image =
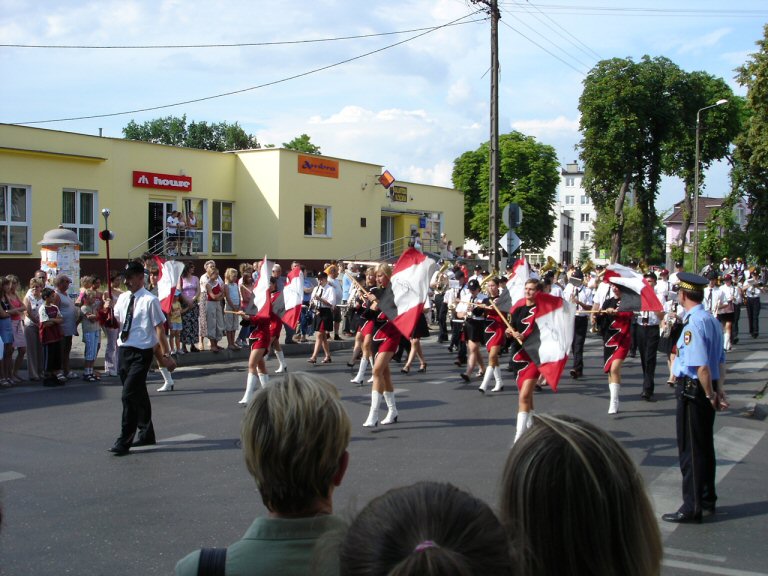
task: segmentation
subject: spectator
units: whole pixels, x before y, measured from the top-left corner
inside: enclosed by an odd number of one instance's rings
[[[350,526],[340,548],[339,560],[340,576],[385,575],[509,575],[513,573],[504,529],[488,505],[467,493],[447,483],[420,482],[410,486],[393,489],[373,500],[364,508]]]
[[[207,332],[207,291],[206,286],[209,281],[209,270],[216,267],[216,263],[212,260],[209,260],[204,263],[204,272],[199,279],[199,287],[200,293],[198,302],[199,304],[199,333],[200,347],[201,351],[205,349],[204,343]]]
[[[106,337],[106,342],[104,360],[104,370],[103,377],[118,377],[118,360],[117,343],[120,331],[119,327],[116,325],[112,327],[104,323],[103,327]],[[122,273],[112,273],[111,283],[111,297],[115,301],[123,291],[121,287],[125,279]],[[105,294],[109,297],[109,291]]]
[[[198,305],[198,300],[200,292],[200,282],[198,277],[194,275],[195,270],[195,266],[193,262],[187,261],[184,266],[177,287],[182,290],[183,308],[187,311],[182,313],[182,331],[181,335],[182,349],[182,353],[193,352],[199,352],[198,348],[194,345],[199,341],[199,336],[198,332],[199,328],[200,309]]]
[[[238,284],[238,271],[234,268],[228,268],[225,272],[224,301],[225,303],[223,321],[223,326],[226,337],[229,350],[237,351],[241,349],[240,345],[235,343],[235,334],[240,328],[239,322],[240,318],[235,312],[241,311],[240,287]]]
[[[255,520],[242,539],[226,548],[226,557],[218,561],[227,567],[219,574],[240,574],[244,573],[294,575],[310,573],[312,550],[318,538],[326,531],[340,529],[345,524],[333,514],[333,491],[341,483],[347,468],[349,456],[347,448],[350,439],[351,425],[335,387],[323,378],[299,372],[287,374],[256,392],[246,411],[241,430],[242,444],[246,465],[253,478],[269,515]],[[193,576],[198,574],[202,551],[194,551],[176,564],[176,575]]]
[[[93,290],[88,290],[80,296],[81,305],[80,312],[82,319],[81,327],[82,333],[82,339],[85,345],[83,380],[90,382],[96,382],[100,380],[99,376],[94,372],[94,365],[100,346],[100,329],[98,312],[96,303],[97,295]]]
[[[11,324],[13,335],[13,346],[12,350],[16,349],[17,353],[15,361],[10,366],[9,378],[15,383],[24,381],[19,375],[26,353],[26,341],[24,336],[23,323],[23,315],[25,311],[25,307],[22,300],[19,296],[19,280],[17,276],[8,274],[7,278],[10,282],[8,297],[11,307]],[[12,358],[8,357],[9,364]]]
[[[61,324],[62,336],[61,344],[62,348],[61,355],[61,364],[63,372],[68,379],[77,378],[79,375],[75,372],[70,370],[70,359],[73,336],[77,334],[77,323],[79,316],[79,311],[76,307],[74,302],[67,293],[72,281],[67,275],[60,274],[54,279],[54,284],[56,291],[56,297],[54,304],[58,307],[61,318],[63,319]]]
[[[66,377],[61,368],[61,359],[63,334],[61,328],[63,321],[59,309],[55,303],[57,296],[55,289],[45,287],[40,294],[45,303],[39,308],[40,328],[40,337],[43,349],[44,367],[44,386],[56,386],[63,385],[66,381]]]
[[[500,513],[516,555],[513,572],[533,576],[607,576],[611,575],[646,576],[659,574],[663,551],[659,529],[641,477],[627,453],[611,435],[594,425],[574,417],[537,415],[532,428],[515,443],[508,456],[502,479]]]
[[[43,372],[43,362],[42,347],[39,334],[39,308],[44,302],[41,296],[45,281],[40,278],[32,278],[29,283],[29,289],[26,294],[23,301],[26,311],[24,319],[24,334],[27,346],[27,360],[28,376],[31,381],[36,381],[40,380]]]
[[[207,268],[208,281],[206,285],[206,319],[207,331],[206,335],[210,341],[210,351],[217,353],[221,350],[218,344],[218,340],[221,339],[224,327],[223,318],[223,312],[221,303],[224,297],[223,285],[220,281],[218,269],[214,267]]]

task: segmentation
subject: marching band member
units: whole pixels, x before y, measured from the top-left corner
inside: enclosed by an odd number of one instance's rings
[[[314,327],[316,334],[316,339],[313,353],[308,362],[313,365],[317,363],[317,356],[322,347],[325,356],[322,362],[324,364],[331,363],[331,359],[330,350],[328,342],[328,336],[333,327],[334,323],[333,310],[336,304],[336,296],[334,288],[328,283],[328,274],[324,271],[317,274],[318,284],[313,293],[311,303],[315,308]]]
[[[732,346],[732,337],[735,314],[735,307],[741,302],[741,295],[738,287],[733,284],[733,278],[730,273],[723,276],[724,285],[720,286],[720,302],[717,306],[716,311],[716,316],[723,327],[724,347],[725,351],[730,351]]]
[[[270,337],[270,345],[276,356],[279,362],[279,367],[274,371],[277,373],[282,373],[288,370],[284,355],[279,340],[283,325],[282,319],[273,313],[270,317],[269,329]],[[278,279],[272,275],[269,279],[269,296],[273,304],[279,296],[278,287]]]
[[[575,268],[571,276],[571,280],[564,289],[563,298],[574,305],[577,311],[590,311],[593,306],[593,289],[584,284],[584,275],[581,269]],[[583,353],[590,320],[588,315],[576,313],[574,327],[574,337],[572,346],[573,366],[569,375],[576,380],[583,375]]]
[[[708,279],[708,285],[704,290],[704,298],[703,305],[705,310],[717,318],[718,309],[721,301],[721,295],[720,290],[717,284],[717,280],[718,276],[716,271],[712,271],[706,276]]]
[[[430,287],[434,292],[434,305],[437,321],[439,328],[438,343],[444,343],[448,341],[447,318],[448,306],[445,301],[445,295],[449,288],[449,279],[442,266],[448,266],[442,259],[437,263],[442,267],[436,271],[435,271],[430,281]]]
[[[759,335],[759,318],[761,306],[760,297],[761,291],[761,283],[759,280],[759,274],[754,270],[750,270],[750,276],[745,281],[745,288],[744,292],[746,304],[749,327],[749,331],[752,338],[757,338]]]
[[[245,392],[238,404],[247,405],[255,393],[257,380],[262,388],[267,386],[269,378],[266,366],[265,357],[272,340],[271,328],[275,322],[281,322],[280,317],[270,311],[269,317],[261,317],[255,314],[248,314],[242,309],[232,313],[240,315],[252,326],[248,339],[250,346],[250,352],[248,364],[248,373]]]
[[[468,358],[466,371],[460,374],[461,378],[466,382],[470,381],[474,367],[478,369],[481,373],[485,371],[485,365],[480,346],[484,339],[484,333],[485,323],[484,312],[482,308],[472,306],[475,304],[484,304],[487,299],[486,295],[480,292],[480,283],[476,278],[468,282],[468,288],[470,295],[468,317],[464,325],[464,332],[468,350]]]
[[[677,292],[670,292],[671,298],[664,305],[666,313],[662,323],[662,336],[665,338],[663,350],[667,357],[667,363],[669,371],[669,376],[667,382],[669,386],[674,387],[676,383],[676,379],[673,372],[673,364],[677,354],[676,343],[682,331],[682,317],[684,311],[678,301]]]
[[[620,301],[621,293],[617,285],[611,284],[612,290],[612,296],[606,299],[602,304],[604,353],[604,371],[608,376],[610,399],[608,414],[616,414],[619,410],[619,396],[621,381],[621,368],[624,360],[628,355],[630,344],[630,326],[634,316],[634,312],[618,312]]]
[[[660,338],[659,324],[664,312],[641,311],[637,326],[637,337],[643,375],[643,391],[640,398],[651,402],[655,389],[655,381],[656,360]],[[656,289],[656,275],[652,272],[647,272],[644,276],[652,288]],[[660,298],[661,303],[665,302]]]
[[[467,360],[467,349],[463,329],[467,311],[470,294],[465,281],[465,274],[459,269],[455,271],[454,284],[446,295],[448,305],[453,307],[453,312],[451,322],[452,333],[449,348],[449,352],[457,351],[457,360],[454,362],[456,366],[461,366],[465,364]]]
[[[491,378],[495,379],[495,385],[491,392],[497,392],[502,391],[504,387],[499,362],[500,351],[505,342],[505,325],[499,313],[504,313],[505,311],[495,309],[491,307],[485,311],[486,323],[484,331],[486,348],[489,354],[489,358],[482,383],[479,388],[480,392],[485,393],[490,385]],[[495,302],[500,296],[500,280],[494,277],[487,282],[488,298],[491,302]]]
[[[356,342],[359,337],[361,344],[362,355],[357,375],[350,382],[360,385],[361,387],[364,383],[364,375],[369,363],[373,372],[374,360],[372,341],[374,330],[374,323],[377,313],[371,309],[371,301],[364,292],[360,291],[357,295],[361,302],[360,309],[360,314],[356,331]],[[375,288],[376,282],[375,267],[369,267],[365,273],[364,280],[366,289],[369,293]]]
[[[428,296],[425,302],[423,312],[419,317],[410,338],[410,348],[406,362],[402,368],[400,373],[408,374],[414,360],[418,356],[420,363],[418,370],[419,373],[426,372],[427,366],[421,343],[421,338],[425,338],[430,335],[429,328],[426,316],[431,313],[431,304]]]

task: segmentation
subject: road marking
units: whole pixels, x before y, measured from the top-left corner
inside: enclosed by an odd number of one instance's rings
[[[765,351],[758,351],[750,354],[742,360],[729,366],[727,363],[727,373],[752,373],[760,371],[765,368],[765,367],[768,362]],[[728,380],[726,376],[726,385]]]
[[[664,547],[664,551],[666,555],[670,555],[693,558],[699,560],[715,562],[724,562],[728,559],[724,556],[720,556],[705,554],[684,550]]]
[[[11,471],[7,471],[9,472],[4,472],[0,473],[0,482],[3,482],[15,480],[22,479],[26,477],[25,475],[17,472]]]
[[[745,457],[764,436],[764,432],[747,429],[726,426],[716,433],[714,439],[717,460],[716,479],[716,485]],[[682,502],[681,489],[681,475],[679,466],[675,465],[666,469],[647,487],[652,498],[657,515],[678,510]],[[667,535],[674,531],[679,524],[661,522],[660,527],[663,534]]]
[[[697,564],[681,561],[666,559],[661,562],[665,567],[676,568],[710,574],[715,574],[725,576],[768,576],[764,573],[726,568],[722,566],[712,566],[701,564]]]

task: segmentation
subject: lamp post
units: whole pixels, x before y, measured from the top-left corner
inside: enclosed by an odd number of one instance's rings
[[[719,99],[716,103],[702,108],[697,111],[696,120],[695,145],[695,178],[694,187],[693,210],[694,221],[693,232],[693,273],[699,273],[699,235],[698,231],[699,223],[699,181],[700,147],[700,116],[703,111],[728,103],[728,99]]]

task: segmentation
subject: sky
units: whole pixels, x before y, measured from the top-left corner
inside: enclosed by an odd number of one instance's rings
[[[378,164],[390,170],[398,180],[450,186],[453,161],[463,152],[475,149],[489,138],[490,24],[478,5],[466,0],[37,0],[0,0],[0,68],[4,81],[0,96],[0,122],[97,135],[122,138],[122,129],[131,119],[139,123],[159,117],[186,114],[188,121],[237,122],[263,144],[280,145],[305,132],[325,155]],[[702,70],[725,79],[738,95],[746,91],[734,82],[734,69],[755,52],[768,16],[766,0],[546,0],[499,0],[500,133],[517,130],[555,148],[562,164],[578,159],[578,101],[586,75],[599,60],[620,57],[665,56],[687,71]],[[704,195],[721,196],[729,190],[727,167],[720,165],[708,170]],[[682,184],[666,178],[656,205],[662,211],[682,199]],[[154,110],[136,111],[193,100],[201,100]],[[72,49],[63,46],[132,47]]]

